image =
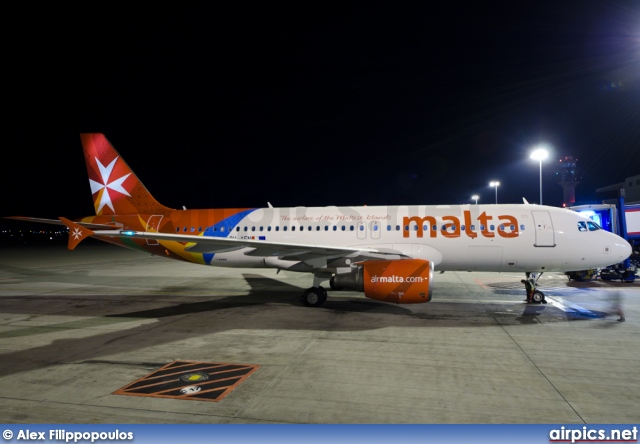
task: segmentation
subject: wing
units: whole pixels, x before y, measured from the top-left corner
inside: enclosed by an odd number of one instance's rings
[[[186,251],[196,253],[214,253],[229,252],[249,248],[253,249],[246,255],[263,257],[268,256],[276,257],[286,260],[304,260],[312,257],[341,257],[355,255],[369,255],[376,257],[394,255],[402,255],[399,251],[366,247],[340,247],[316,244],[306,244],[275,242],[251,239],[240,239],[179,234],[135,231],[99,230],[94,232],[94,236],[147,239],[162,241],[173,241],[187,244]]]
[[[351,263],[358,261],[377,259],[400,259],[409,257],[398,251],[386,248],[364,247],[339,247],[326,245],[289,243],[250,239],[238,239],[174,233],[163,233],[113,229],[105,230],[92,230],[77,223],[61,217],[60,222],[67,226],[70,231],[69,248],[73,249],[82,240],[90,236],[100,237],[144,239],[162,241],[172,241],[186,244],[185,250],[194,253],[223,253],[246,249],[244,254],[252,256],[277,258],[286,261],[295,261],[302,262],[313,268],[323,268],[330,264],[334,266],[348,266],[343,260],[348,257]]]

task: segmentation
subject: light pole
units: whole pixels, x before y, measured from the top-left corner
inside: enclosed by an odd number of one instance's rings
[[[548,151],[544,148],[540,147],[531,152],[530,158],[539,161],[539,176],[540,202],[540,206],[543,202],[542,193],[542,161],[548,157]]]
[[[496,205],[498,203],[497,194],[497,189],[500,184],[500,182],[498,181],[491,181],[489,185],[491,187],[495,187],[495,201]]]
[[[470,199],[474,199],[475,200],[475,204],[477,205],[479,197],[478,195],[474,195],[470,197],[472,198]]]

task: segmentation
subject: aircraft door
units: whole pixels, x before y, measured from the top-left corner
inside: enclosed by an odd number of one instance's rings
[[[360,239],[366,239],[367,233],[366,227],[366,223],[361,221],[360,223],[359,221],[356,228],[357,232],[357,238]]]
[[[534,246],[537,247],[555,247],[555,236],[552,221],[548,211],[532,211],[535,227],[535,232],[536,240]]]
[[[162,215],[153,215],[148,218],[146,229],[147,232],[159,232],[160,224],[163,217]],[[156,240],[152,239],[147,239],[147,245],[157,245],[160,243]]]
[[[370,226],[371,238],[374,239],[380,239],[381,233],[381,225],[379,221],[372,221],[371,223],[370,221]]]

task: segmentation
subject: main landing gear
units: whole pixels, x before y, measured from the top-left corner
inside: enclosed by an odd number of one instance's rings
[[[312,307],[319,307],[325,303],[327,299],[327,291],[323,287],[319,286],[317,287],[312,287],[308,289],[304,292],[300,298],[300,300],[305,306]]]
[[[304,291],[300,298],[302,304],[308,307],[320,307],[327,301],[327,290],[320,285],[328,280],[332,289],[338,289],[333,284],[333,275],[326,272],[314,272],[313,286]]]

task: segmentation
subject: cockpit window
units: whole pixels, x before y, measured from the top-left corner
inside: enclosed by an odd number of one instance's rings
[[[589,231],[594,231],[602,229],[595,223],[593,222],[587,222],[587,224]]]
[[[578,230],[581,232],[592,231],[596,231],[601,229],[601,227],[597,224],[593,222],[589,221],[579,221],[578,224]]]

